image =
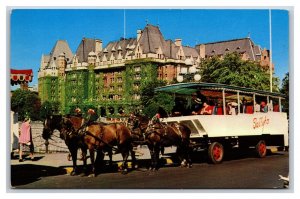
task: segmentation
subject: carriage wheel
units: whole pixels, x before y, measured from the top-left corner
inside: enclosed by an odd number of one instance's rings
[[[224,154],[224,150],[223,145],[217,142],[214,142],[209,146],[208,151],[208,156],[210,161],[215,164],[218,164],[222,162]]]
[[[256,152],[258,156],[258,157],[262,158],[266,156],[267,151],[266,144],[264,140],[261,140],[257,143],[256,148]]]

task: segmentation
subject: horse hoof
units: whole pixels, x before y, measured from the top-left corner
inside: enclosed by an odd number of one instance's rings
[[[124,175],[129,173],[128,172],[126,168],[125,171],[124,169],[121,173]]]
[[[89,177],[95,177],[95,174],[91,174],[89,175],[87,176]]]
[[[76,174],[75,170],[74,172],[73,170],[70,174],[71,176],[75,176]]]
[[[188,164],[188,168],[192,168],[192,164]]]
[[[78,176],[83,177],[87,174],[83,173],[82,173]]]

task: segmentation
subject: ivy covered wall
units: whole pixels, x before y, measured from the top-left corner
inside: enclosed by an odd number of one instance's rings
[[[127,61],[124,67],[95,70],[92,65],[88,66],[85,70],[74,69],[66,72],[66,76],[58,77],[48,77],[40,78],[39,81],[40,95],[42,99],[47,100],[51,98],[59,101],[61,106],[61,112],[64,114],[72,113],[77,106],[83,111],[93,107],[99,115],[111,117],[122,117],[122,115],[141,109],[142,105],[140,99],[141,91],[141,87],[146,84],[157,79],[158,69],[158,63],[150,59],[138,59],[140,60]],[[113,79],[104,79],[109,77]]]
[[[48,76],[44,76],[46,77],[39,78],[39,96],[41,100],[42,103],[46,101],[57,101],[58,97],[58,77]]]
[[[89,75],[88,70],[74,70],[67,72],[66,77],[65,93],[66,99],[66,110],[67,112],[71,111],[70,107],[76,106],[80,107],[80,106],[84,101],[88,99],[88,83],[89,85],[88,76]]]

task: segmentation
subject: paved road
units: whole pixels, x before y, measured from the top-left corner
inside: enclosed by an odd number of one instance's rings
[[[67,174],[65,168],[70,166],[70,162],[67,161],[66,154],[53,154],[41,155],[39,160],[34,162],[26,161],[20,164],[16,160],[12,160],[12,186],[18,189],[113,189],[233,189],[266,189],[281,188],[282,184],[278,179],[279,174],[286,176],[289,172],[289,154],[286,152],[279,152],[262,159],[258,159],[249,154],[234,154],[230,160],[225,160],[222,164],[216,165],[208,164],[202,159],[198,159],[194,157],[194,163],[192,168],[182,168],[178,167],[173,164],[167,164],[157,172],[147,171],[147,159],[138,159],[141,164],[139,169],[131,171],[126,175],[120,174],[117,170],[117,166],[114,168],[106,169],[94,178],[75,176],[71,176]],[[48,165],[44,162],[51,161]]]

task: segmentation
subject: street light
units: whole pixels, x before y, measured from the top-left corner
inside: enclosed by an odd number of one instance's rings
[[[190,68],[189,66],[189,71],[187,67],[181,67],[181,70],[178,76],[177,77],[177,81],[179,82],[183,82],[184,78],[185,79],[189,81],[192,81],[194,79],[196,81],[200,81],[201,79],[201,75],[197,73],[196,67],[195,66],[191,66]]]

